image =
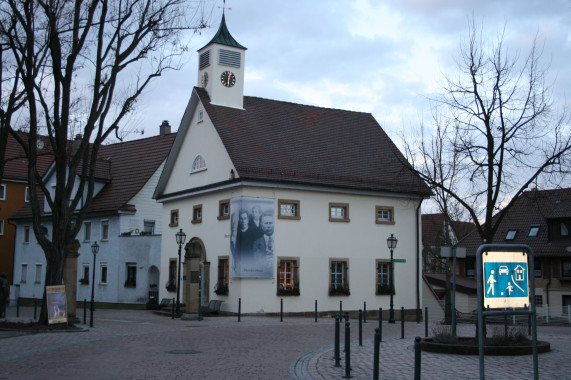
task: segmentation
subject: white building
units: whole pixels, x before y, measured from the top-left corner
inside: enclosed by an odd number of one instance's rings
[[[99,303],[144,304],[148,301],[149,291],[158,289],[160,258],[161,233],[163,228],[161,221],[161,207],[152,197],[166,158],[175,137],[167,123],[162,123],[160,136],[120,143],[101,146],[93,201],[77,239],[80,245],[77,261],[77,301],[90,300],[93,271],[93,257],[91,245],[97,242],[100,248],[96,257],[95,300]],[[16,222],[14,280],[20,298],[39,299],[43,296],[46,265],[45,255],[34,235],[31,220],[31,207],[27,204],[10,219]],[[45,201],[42,216],[42,221],[49,237],[52,230],[50,209]],[[49,186],[53,181],[53,168],[47,170],[44,180]],[[75,290],[67,284],[66,291]]]
[[[198,311],[199,288],[204,307],[213,299],[223,299],[222,311],[236,313],[240,300],[242,313],[274,313],[280,311],[280,298],[284,303],[284,312],[292,313],[313,311],[317,299],[319,312],[339,310],[341,300],[344,310],[358,310],[366,301],[369,309],[389,308],[390,256],[386,240],[392,233],[399,240],[394,254],[401,262],[395,263],[395,308],[417,309],[421,307],[420,286],[421,251],[420,206],[423,199],[431,194],[429,188],[407,169],[407,162],[371,114],[315,107],[243,95],[245,50],[229,33],[223,16],[219,30],[212,40],[199,51],[198,87],[194,88],[154,196],[162,204],[165,223],[162,242],[160,297],[176,297],[179,249],[174,235],[181,230],[187,235],[182,252],[181,300],[189,313]],[[252,224],[260,212],[268,214],[261,219],[265,234]],[[240,215],[240,208],[249,213]]]

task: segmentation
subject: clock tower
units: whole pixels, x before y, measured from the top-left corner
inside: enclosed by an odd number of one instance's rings
[[[244,83],[244,61],[246,48],[238,43],[231,35],[225,23],[225,16],[223,14],[220,26],[216,34],[209,43],[202,48],[198,50],[199,57],[198,78],[198,86],[205,88],[209,95],[212,104],[242,109],[243,105]]]

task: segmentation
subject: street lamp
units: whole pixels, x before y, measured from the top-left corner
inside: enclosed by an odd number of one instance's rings
[[[93,327],[93,323],[94,301],[94,294],[95,274],[96,256],[99,250],[99,246],[96,241],[95,243],[91,245],[91,249],[93,254],[93,278],[92,283],[91,298],[90,319],[90,327]]]
[[[176,312],[176,316],[179,317],[181,316],[180,311],[180,287],[181,259],[181,250],[182,246],[184,243],[186,238],[186,234],[184,233],[182,229],[180,229],[180,231],[176,233],[176,241],[179,246],[178,253],[178,266],[177,289]]]
[[[390,270],[389,274],[390,278],[390,306],[389,323],[395,323],[394,310],[393,306],[394,282],[394,271],[393,250],[396,249],[398,239],[392,234],[387,240],[387,245],[390,251]]]

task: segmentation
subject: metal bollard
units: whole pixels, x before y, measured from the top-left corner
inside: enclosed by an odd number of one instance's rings
[[[379,335],[379,341],[382,341],[382,308],[379,308],[379,319],[378,323]]]
[[[342,319],[343,314],[342,311],[342,300],[340,300],[340,307],[339,305],[340,309],[339,314]]]
[[[404,312],[404,307],[401,307],[401,339],[404,339],[404,323],[405,319]]]
[[[84,299],[83,310],[83,323],[85,326],[86,322],[87,306],[87,301],[88,300]]]
[[[425,323],[425,337],[428,337],[428,307],[425,307],[425,317],[424,315]]]
[[[241,320],[241,298],[239,298],[238,305],[238,322],[242,321]]]
[[[359,313],[359,346],[362,346],[362,311],[360,308]]]
[[[340,316],[338,313],[335,317],[335,340],[334,344],[335,348],[334,352],[335,366],[336,367],[341,367],[340,362]]]
[[[415,339],[415,372],[414,379],[416,380],[420,380],[421,378],[421,339],[418,335]]]
[[[349,321],[349,313],[348,310],[345,314],[345,322]]]
[[[16,300],[16,317],[19,318],[19,310],[20,300],[19,296]]]
[[[319,301],[315,300],[315,311],[314,318],[315,316],[315,321],[317,324],[318,314],[318,302]]]
[[[280,322],[283,322],[283,298],[281,298],[280,301]]]
[[[364,323],[367,323],[367,314],[366,301],[364,301],[363,319]]]
[[[173,299],[171,310],[172,308],[172,319],[176,318],[175,317],[175,299],[173,296],[173,298],[172,301]]]
[[[37,300],[38,299],[34,298],[34,322],[37,318]]]
[[[379,328],[375,328],[374,345],[374,356],[373,361],[374,359],[373,368],[373,380],[378,380],[379,378],[379,363],[380,341],[380,333]]]
[[[350,378],[352,377],[350,373],[351,369],[350,356],[350,322],[346,321],[345,324],[345,374],[344,378]]]

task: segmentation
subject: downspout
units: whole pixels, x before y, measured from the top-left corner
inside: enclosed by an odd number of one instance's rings
[[[417,257],[416,264],[416,283],[417,281],[416,292],[417,304],[416,311],[417,323],[420,323],[421,318],[420,299],[420,271],[421,255],[422,253],[420,247],[420,240],[419,242],[420,236],[420,210],[423,198],[421,198],[416,211],[416,248],[417,252],[416,259]]]
[[[549,288],[551,284],[552,280],[552,264],[550,261],[549,268],[549,280],[546,286],[546,302],[545,304],[549,306]]]

